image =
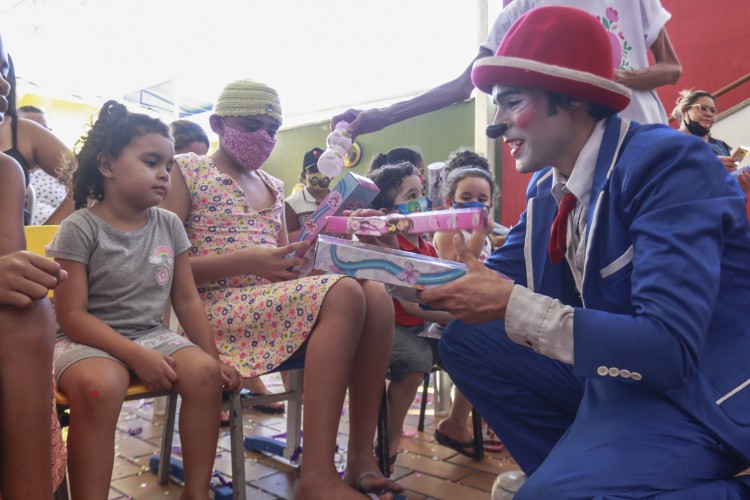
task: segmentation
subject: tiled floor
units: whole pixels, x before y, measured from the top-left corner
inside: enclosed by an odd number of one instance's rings
[[[419,394],[407,418],[406,430],[408,437],[403,437],[393,478],[406,488],[406,496],[410,499],[438,499],[487,500],[495,477],[501,472],[518,468],[507,452],[489,453],[482,463],[474,461],[436,443],[432,436],[436,421],[429,403],[424,433],[416,432],[419,409]],[[162,427],[162,417],[154,416],[152,400],[126,402],[121,414],[116,440],[116,454],[109,499],[133,498],[141,500],[160,499],[179,496],[180,487],[174,484],[159,486],[154,473],[148,470],[149,458],[158,453]],[[248,499],[292,499],[299,473],[297,469],[255,452],[245,452]],[[284,417],[266,415],[248,409],[245,415],[245,435],[254,433],[269,435],[285,432]],[[221,434],[214,468],[228,481],[232,478],[228,431]],[[342,450],[347,446],[348,419],[345,413],[339,432],[339,445]],[[271,376],[265,380],[272,391],[280,386],[280,380]],[[179,447],[179,438],[176,434],[174,447]],[[340,458],[342,466],[345,459],[343,454]]]

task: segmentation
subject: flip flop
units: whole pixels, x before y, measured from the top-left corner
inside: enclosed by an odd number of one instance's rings
[[[443,433],[436,429],[434,432],[434,436],[438,444],[454,450],[463,455],[476,460],[476,455],[474,451],[474,446],[473,441],[464,442],[460,442],[449,437]],[[467,451],[467,448],[472,451]]]
[[[503,443],[497,440],[484,440],[483,445],[485,451],[493,452],[497,452],[502,451],[504,447]]]
[[[371,477],[379,478],[379,475],[371,471],[367,471],[360,474],[356,482],[356,490],[372,500],[379,500],[380,496],[389,493],[391,493],[393,500],[406,500],[405,496],[398,492],[394,491],[387,487],[368,491],[364,489],[361,483],[364,478]],[[388,485],[393,483],[389,480],[388,480]]]
[[[254,405],[250,407],[257,411],[268,414],[276,415],[285,413],[285,408],[282,402],[281,406],[261,405]],[[260,396],[263,394],[254,393],[246,389],[243,389],[240,394],[241,399],[247,399],[256,396]]]

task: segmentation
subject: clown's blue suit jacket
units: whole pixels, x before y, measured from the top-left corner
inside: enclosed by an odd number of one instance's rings
[[[552,169],[536,172],[527,190],[527,208],[505,242],[485,264],[532,290],[574,306],[574,374],[584,381],[585,401],[616,406],[622,391],[656,391],[689,413],[742,456],[750,460],[750,248],[750,233],[745,208],[746,197],[708,146],[699,139],[661,125],[637,125],[612,117],[608,121],[595,171],[589,207],[583,284],[579,297],[565,264],[553,265],[547,254],[551,225],[558,208],[552,193]]]

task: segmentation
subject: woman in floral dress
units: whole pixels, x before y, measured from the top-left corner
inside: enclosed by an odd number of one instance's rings
[[[294,270],[307,260],[287,255],[308,247],[308,243],[288,244],[284,218],[283,187],[281,182],[259,169],[272,151],[281,121],[281,111],[276,91],[258,81],[242,80],[229,84],[221,93],[210,120],[211,128],[220,138],[218,150],[210,156],[184,155],[176,157],[178,167],[172,170],[172,188],[164,205],[183,219],[193,247],[190,251],[194,276],[222,356],[248,378],[269,372],[292,357],[305,356],[304,463],[296,497],[307,499],[325,498],[350,499],[369,497],[391,498],[390,491],[401,491],[400,487],[386,480],[378,470],[371,450],[393,333],[393,307],[382,285],[333,274],[300,278]],[[334,465],[337,431],[348,386],[350,409],[350,436],[347,468],[342,481]]]

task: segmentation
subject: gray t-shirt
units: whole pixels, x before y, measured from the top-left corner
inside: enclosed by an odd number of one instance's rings
[[[158,208],[149,208],[149,220],[141,229],[131,232],[118,231],[87,209],[78,210],[63,221],[53,240],[47,247],[47,256],[74,261],[88,266],[88,312],[128,338],[133,340],[162,326],[162,317],[171,289],[175,256],[187,251],[191,245],[182,223],[174,213]]]

